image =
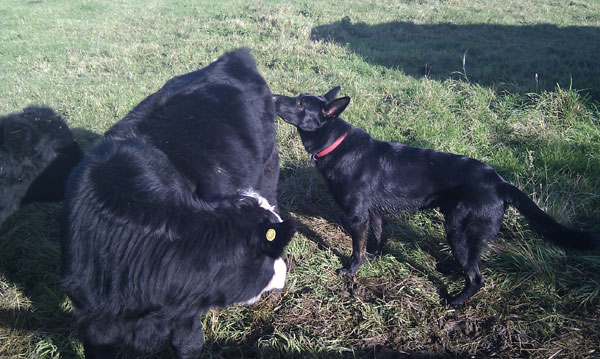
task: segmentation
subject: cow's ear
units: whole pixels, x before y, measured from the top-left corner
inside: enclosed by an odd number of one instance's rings
[[[340,85],[336,86],[330,90],[323,96],[326,100],[327,102],[331,102],[332,101],[336,98],[338,94],[341,89]]]
[[[25,122],[18,118],[8,118],[4,120],[3,137],[3,142],[4,146],[9,152],[16,153],[22,153],[34,148],[39,139],[38,132],[35,127]]]
[[[260,247],[265,254],[274,259],[279,258],[283,253],[285,248],[292,238],[296,230],[296,225],[294,221],[290,219],[283,221],[284,222],[263,224],[259,226],[258,234],[260,243],[261,243]]]
[[[241,210],[248,209],[254,207],[258,205],[258,201],[254,197],[241,195],[242,196],[236,197],[233,200],[233,205],[236,209]]]

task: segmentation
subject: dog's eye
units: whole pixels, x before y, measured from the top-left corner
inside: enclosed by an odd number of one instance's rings
[[[297,99],[296,104],[297,107],[302,108],[304,107],[304,101],[301,99]]]

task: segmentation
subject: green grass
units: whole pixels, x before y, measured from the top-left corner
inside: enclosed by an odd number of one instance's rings
[[[16,112],[31,103],[46,104],[63,114],[85,147],[171,77],[205,66],[226,51],[243,46],[251,48],[262,74],[274,93],[324,92],[338,83],[352,100],[344,119],[369,131],[376,138],[460,153],[485,161],[534,198],[538,204],[565,225],[599,231],[600,205],[600,2],[592,0],[472,1],[226,1],[29,1],[3,0],[0,6],[0,113]],[[339,224],[340,213],[318,174],[307,167],[308,159],[293,128],[277,119],[281,160],[280,203],[284,216],[297,218],[303,225],[286,252],[290,269],[286,290],[247,308],[237,307],[211,311],[202,318],[206,336],[205,358],[333,358],[478,357],[591,358],[600,355],[600,260],[598,254],[567,252],[539,240],[516,211],[508,210],[501,233],[485,255],[482,267],[487,285],[460,310],[450,309],[440,302],[440,292],[458,292],[464,283],[460,276],[443,277],[434,267],[451,256],[444,238],[441,214],[431,211],[389,218],[385,230],[390,239],[383,256],[364,265],[354,280],[346,280],[336,271],[348,261],[352,243]],[[70,303],[58,285],[60,267],[59,226],[60,203],[24,207],[0,226],[0,358],[82,358],[81,341],[70,325]],[[167,350],[139,358],[168,358],[172,354]],[[125,351],[122,358],[137,357]]]

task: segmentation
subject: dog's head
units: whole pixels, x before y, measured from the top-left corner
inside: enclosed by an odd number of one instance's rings
[[[350,98],[348,96],[335,99],[340,90],[340,86],[336,86],[322,96],[306,94],[302,94],[296,97],[291,97],[280,95],[273,95],[273,100],[275,105],[276,113],[279,116],[285,121],[304,131],[315,131],[331,120],[340,116],[350,102]]]

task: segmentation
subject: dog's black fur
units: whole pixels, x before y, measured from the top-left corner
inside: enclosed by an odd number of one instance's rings
[[[29,106],[19,113],[14,113],[0,117],[0,224],[23,204],[35,201],[55,201],[63,199],[65,185],[69,172],[81,160],[82,152],[67,124],[55,111],[48,107],[42,106]]]
[[[353,249],[351,267],[343,272],[352,277],[366,258],[366,244],[369,222],[378,245],[375,252],[380,252],[383,245],[382,234],[382,215],[438,207],[445,217],[445,232],[454,254],[465,273],[466,284],[462,292],[449,300],[449,305],[460,306],[481,288],[484,281],[479,269],[480,256],[487,243],[493,239],[499,231],[507,204],[516,207],[528,220],[531,226],[546,239],[561,246],[585,250],[600,249],[600,236],[596,233],[589,233],[572,230],[560,225],[540,209],[525,194],[502,178],[488,165],[474,159],[449,153],[376,140],[363,130],[353,126],[339,117],[349,103],[350,97],[335,98],[341,88],[335,87],[322,97],[304,94],[297,97],[274,95],[276,113],[285,121],[296,126],[304,146],[310,154],[317,168],[326,180],[330,191],[345,215],[345,223],[352,237]],[[346,138],[332,151],[323,157],[314,156],[346,134]]]
[[[243,49],[226,54],[205,68],[170,80],[159,91],[145,99],[121,121],[112,127],[73,171],[69,179],[65,209],[62,280],[65,289],[72,300],[75,320],[83,335],[86,358],[113,358],[118,345],[128,345],[142,352],[152,351],[169,342],[181,359],[199,357],[203,344],[200,315],[212,307],[252,303],[265,290],[284,287],[285,265],[280,257],[295,231],[292,221],[282,221],[260,195],[240,192],[251,188],[274,204],[278,178],[278,158],[275,140],[274,109],[269,88],[258,72],[249,51]]]

